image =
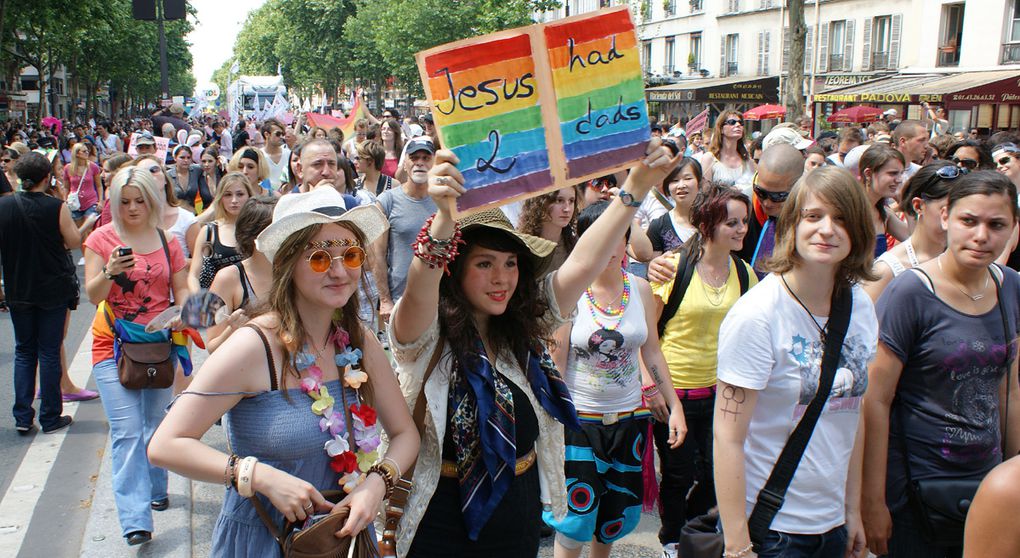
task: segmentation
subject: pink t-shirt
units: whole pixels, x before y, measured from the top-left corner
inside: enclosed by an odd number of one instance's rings
[[[134,253],[135,263],[134,267],[115,279],[106,300],[115,317],[141,325],[145,325],[170,305],[170,294],[173,274],[168,270],[166,254],[161,246],[154,251],[144,254]],[[114,248],[124,244],[111,223],[99,228],[86,239],[85,246],[100,256],[104,262],[108,260]],[[93,364],[113,357],[113,340],[104,316],[98,311],[93,323]],[[183,252],[176,238],[171,234],[166,234],[170,257],[170,263],[174,273],[184,269],[186,264]]]
[[[97,185],[99,181],[101,170],[95,163],[89,162],[84,178],[79,175],[75,175],[71,173],[71,165],[64,166],[64,182],[70,192],[78,192],[81,211],[98,204],[99,198]]]

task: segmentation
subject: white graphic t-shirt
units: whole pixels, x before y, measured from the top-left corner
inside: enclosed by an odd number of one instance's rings
[[[816,392],[824,348],[818,329],[805,310],[787,293],[778,275],[770,274],[735,304],[721,324],[719,346],[718,379],[728,384],[759,391],[745,443],[746,506],[749,515],[784,446]],[[853,290],[853,309],[832,391],[789,488],[785,502],[772,524],[772,530],[794,534],[821,534],[845,523],[845,491],[848,468],[858,426],[862,398],[867,385],[867,367],[876,354],[878,327],[874,308],[870,299],[858,285]],[[725,421],[725,393],[720,392],[722,417]],[[823,328],[829,318],[815,315],[815,319]]]

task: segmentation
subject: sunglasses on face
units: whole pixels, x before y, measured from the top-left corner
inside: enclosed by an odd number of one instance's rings
[[[365,251],[359,246],[348,246],[340,256],[333,257],[330,252],[324,249],[317,249],[310,254],[307,260],[310,268],[317,273],[324,273],[328,271],[335,260],[341,260],[344,266],[350,269],[359,269],[364,263],[366,256]]]
[[[767,199],[774,203],[784,203],[788,198],[790,192],[774,192],[768,191],[754,184],[753,189],[756,196],[760,199]]]
[[[284,137],[286,133],[277,131],[272,133],[272,135],[276,137]]]
[[[954,156],[951,160],[951,162],[968,170],[973,170],[977,168],[979,163],[975,160],[969,159],[962,159]]]
[[[0,159],[0,162],[5,163],[9,163],[13,160],[8,158],[2,158],[4,159]]]
[[[998,165],[1005,166],[1009,165],[1013,160],[1012,156],[1007,155],[1000,158],[996,161]]]
[[[731,118],[726,120],[722,123],[725,125],[733,126],[738,125],[742,125],[742,120],[738,119]]]

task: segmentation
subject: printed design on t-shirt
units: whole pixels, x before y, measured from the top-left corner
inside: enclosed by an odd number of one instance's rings
[[[135,260],[136,264],[134,268],[121,275],[115,276],[114,283],[122,290],[122,299],[116,299],[108,301],[117,315],[130,322],[134,322],[138,316],[150,312],[149,305],[153,302],[150,294],[154,289],[155,280],[165,279],[166,274],[163,270],[167,264],[161,262],[153,264],[143,260],[136,255]],[[159,251],[161,257],[163,252]]]
[[[869,347],[858,335],[849,335],[844,339],[839,362],[827,406],[827,412],[846,412],[858,410],[867,385],[867,366],[872,357]],[[801,416],[817,392],[824,346],[820,340],[810,340],[796,333],[792,338],[792,345],[789,353],[797,363],[801,381],[800,394],[794,415]]]
[[[993,343],[989,339],[946,340],[946,344],[956,344],[955,348],[942,362],[942,367],[953,383],[953,388],[950,412],[944,416],[945,424],[939,452],[946,458],[957,462],[986,461],[989,457],[1000,453],[999,444],[1000,435],[998,406],[999,402],[999,386],[1006,369],[1006,345]]]
[[[625,387],[631,375],[638,372],[636,351],[625,347],[625,338],[619,331],[600,328],[590,336],[586,347],[572,346],[578,373],[593,390],[606,391],[612,383],[620,387]]]

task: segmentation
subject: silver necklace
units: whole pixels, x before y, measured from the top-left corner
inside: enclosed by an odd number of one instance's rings
[[[955,283],[946,273],[943,268],[942,259],[942,253],[937,258],[937,262],[939,270],[946,278],[949,283],[955,288],[973,301],[976,302],[984,298],[986,294],[982,291],[986,291],[990,280],[990,274],[986,279],[984,284],[981,288],[982,292],[978,294],[971,294]]]

